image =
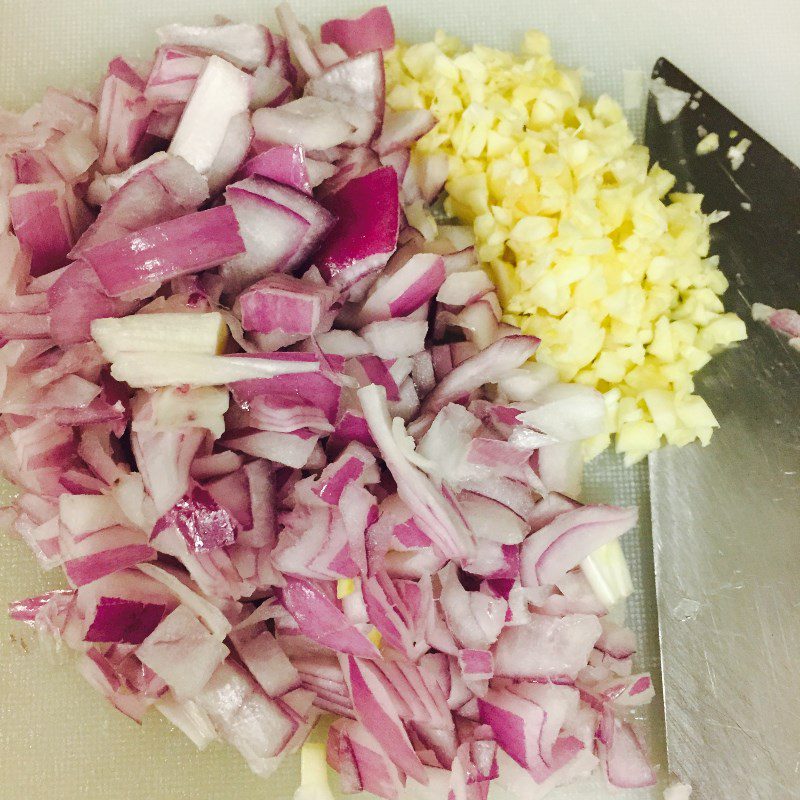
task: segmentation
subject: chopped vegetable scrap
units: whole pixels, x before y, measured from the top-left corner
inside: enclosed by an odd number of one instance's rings
[[[696,153],[699,155],[707,155],[719,149],[719,136],[715,131],[704,135],[702,139],[698,143],[696,147]]]
[[[580,502],[583,441],[601,442],[609,403],[624,450],[635,457],[664,432],[680,441],[708,433],[714,421],[687,378],[712,348],[738,338],[737,321],[720,313],[721,277],[706,255],[706,228],[696,196],[660,203],[671,178],[647,165],[611,101],[579,107],[576,75],[555,71],[541,37],[528,36],[529,62],[484,49],[458,56],[451,42],[391,51],[391,109],[386,106],[383,51],[394,47],[394,30],[386,8],[324,24],[319,41],[282,4],[279,34],[257,24],[166,25],[151,63],[112,60],[96,94],[50,89],[37,107],[0,118],[0,468],[13,485],[2,517],[46,569],[63,567],[69,587],[11,604],[10,615],[75,650],[80,672],[114,707],[137,722],[155,708],[201,748],[220,738],[238,750],[255,773],[268,777],[286,756],[303,748],[301,798],[331,798],[324,761],[339,773],[343,792],[485,799],[492,782],[521,798],[539,797],[598,768],[615,788],[655,783],[635,716],[654,694],[650,676],[633,670],[634,636],[608,610],[633,590],[618,539],[637,524],[637,510]],[[508,84],[496,101],[517,108],[506,132],[483,123],[498,112],[472,104],[457,123],[464,86],[481,93],[489,76],[538,76]],[[431,211],[448,179],[451,208],[474,226],[439,224]],[[510,316],[506,316],[480,260],[493,263]],[[323,714],[333,715],[324,745],[312,731]],[[524,165],[513,132],[530,127]],[[586,139],[556,123],[565,117],[586,129]],[[586,177],[577,195],[566,163]],[[536,296],[539,310],[523,314],[522,297]],[[490,210],[487,180],[501,189]],[[488,141],[490,178],[480,170]],[[586,302],[567,313],[572,294]]]
[[[800,351],[800,312],[792,309],[776,309],[761,303],[754,303],[751,310],[754,321],[765,322],[771,329],[788,337],[790,346]]]
[[[562,379],[593,386],[605,396],[608,427],[586,445],[588,458],[606,448],[614,434],[616,447],[631,464],[664,443],[682,445],[697,439],[707,444],[718,421],[703,399],[694,393],[693,375],[719,350],[745,338],[745,325],[735,314],[725,312],[720,296],[729,285],[709,252],[709,218],[701,212],[702,195],[671,192],[675,178],[656,164],[650,167],[647,149],[636,142],[617,103],[606,95],[593,102],[583,97],[579,72],[558,67],[551,56],[549,39],[534,30],[526,35],[520,56],[481,46],[467,50],[458,41],[439,32],[433,42],[408,46],[401,43],[387,56],[387,99],[389,120],[430,112],[437,122],[412,148],[412,166],[433,157],[446,159],[446,212],[473,226],[480,261],[497,283],[505,320],[542,339],[538,360],[556,367]],[[663,121],[674,120],[690,97],[660,81],[650,84]],[[745,140],[736,149],[738,161],[744,160]],[[711,148],[713,140],[703,139],[702,148]]]

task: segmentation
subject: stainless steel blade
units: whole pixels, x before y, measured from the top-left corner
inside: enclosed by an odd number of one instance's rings
[[[650,481],[669,764],[682,779],[692,783],[699,800],[771,800],[800,798],[800,371],[800,354],[789,347],[787,340],[751,319],[752,302],[800,309],[800,170],[675,67],[663,58],[656,65],[653,77],[663,77],[667,85],[689,92],[696,99],[670,124],[662,124],[650,97],[645,138],[653,158],[678,176],[678,190],[686,191],[687,183],[706,195],[705,208],[731,211],[730,216],[713,227],[713,248],[730,283],[724,304],[747,320],[749,340],[714,359],[697,379],[697,390],[705,397],[721,424],[708,447],[667,448],[650,459]],[[721,146],[717,152],[699,157],[695,152],[699,126],[719,134]],[[745,137],[752,142],[741,167],[734,171],[727,148]]]

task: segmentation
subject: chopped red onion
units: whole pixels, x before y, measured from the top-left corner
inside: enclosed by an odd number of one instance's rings
[[[234,117],[249,109],[249,79],[246,74],[219,56],[212,55],[206,62],[196,81],[171,142],[169,152],[184,159],[203,175],[209,172],[223,145],[229,124]]]
[[[303,70],[309,77],[313,77],[321,73],[322,67],[310,41],[311,37],[308,31],[298,21],[288,2],[284,2],[276,7],[276,14],[291,51]]]
[[[47,291],[47,298],[49,307],[50,333],[55,341],[61,345],[68,345],[91,340],[91,322],[96,319],[123,316],[132,309],[132,304],[106,294],[96,272],[85,261],[76,261],[69,265]]]
[[[377,136],[382,124],[385,99],[385,84],[383,58],[380,51],[371,51],[331,66],[318,76],[311,78],[306,85],[305,92],[307,96],[320,98],[337,104],[345,117],[353,126],[354,130],[342,143],[351,146],[367,144]]]
[[[303,744],[323,711],[338,715],[328,734],[327,757],[345,789],[397,799],[407,791],[456,800],[486,800],[494,783],[519,797],[538,797],[601,766],[612,786],[649,786],[655,778],[629,717],[655,694],[650,675],[634,671],[635,638],[595,593],[584,573],[587,558],[636,524],[635,510],[581,504],[582,442],[604,424],[603,399],[585,387],[560,384],[553,368],[530,362],[539,341],[503,321],[497,293],[479,261],[471,228],[428,224],[451,165],[448,155],[411,149],[437,122],[429,110],[386,111],[382,50],[394,46],[394,30],[385,6],[354,20],[330,20],[319,42],[284,3],[276,12],[285,37],[256,24],[168,25],[149,65],[114,58],[95,96],[48,90],[39,108],[4,121],[6,155],[0,159],[0,229],[0,297],[0,469],[20,492],[0,517],[28,545],[43,568],[62,567],[72,588],[11,604],[10,615],[80,652],[79,670],[116,708],[138,722],[153,705],[201,748],[218,738],[237,748],[254,772],[266,777]],[[770,324],[794,336],[794,316],[769,309]]]
[[[126,169],[133,163],[138,148],[147,130],[151,112],[150,106],[143,93],[145,86],[141,77],[128,67],[122,59],[115,59],[109,66],[109,73],[102,85],[97,113],[97,135],[100,153],[99,165],[104,172],[116,172]],[[115,63],[119,69],[112,69]]]
[[[615,659],[627,659],[636,652],[636,643],[635,636],[631,630],[621,626],[604,617],[601,619],[602,633],[594,645],[596,649]]]
[[[144,229],[120,239],[91,247],[81,257],[94,269],[108,294],[115,297],[150,284],[154,291],[160,283],[171,278],[204,270],[246,251],[246,246],[238,231],[238,224],[232,209],[226,205],[182,217]]]
[[[256,109],[267,106],[271,107],[278,106],[285,102],[292,96],[292,85],[286,77],[271,66],[260,65],[254,70],[251,80],[251,88],[250,109]]]
[[[354,134],[355,126],[335,103],[316,97],[303,97],[276,107],[261,108],[255,111],[252,119],[257,140],[272,145],[300,146],[307,151],[323,151],[342,144]]]
[[[136,655],[141,662],[149,667],[167,683],[178,698],[193,698],[206,685],[217,667],[223,662],[229,651],[227,647],[215,638],[186,606],[181,605],[167,616],[137,648]]]
[[[259,631],[244,629],[232,633],[230,637],[243,663],[270,697],[278,697],[296,688],[301,684],[298,672],[275,639],[267,630]]]
[[[390,14],[386,6],[379,6],[369,10],[356,19],[332,19],[322,24],[320,31],[320,38],[323,43],[337,43],[351,57],[374,50],[389,50],[394,46],[395,38],[394,28]]]
[[[66,264],[67,256],[74,242],[72,226],[69,216],[66,194],[72,190],[63,184],[46,183],[19,184],[12,189],[9,197],[11,221],[14,232],[20,243],[31,252],[31,275],[38,276],[52,271]]]
[[[539,341],[535,337],[515,335],[497,341],[478,354],[468,359],[447,375],[427,398],[423,406],[423,413],[436,413],[449,402],[462,400],[476,388],[486,383],[493,383],[502,378],[504,374],[526,362],[534,353]]]
[[[387,111],[383,124],[380,136],[375,144],[375,149],[382,157],[399,150],[410,147],[413,143],[431,130],[436,125],[436,119],[430,112],[424,109],[413,109],[399,112]]]
[[[601,394],[589,387],[577,384],[555,384],[540,391],[520,417],[520,422],[560,441],[581,440],[593,436],[602,431],[605,418],[605,405]]]
[[[167,108],[178,103],[186,103],[191,95],[197,80],[205,65],[207,59],[193,51],[170,45],[165,45],[157,49],[155,59],[144,90],[144,96],[154,108]]]
[[[305,154],[302,147],[286,145],[277,145],[253,157],[243,165],[242,170],[244,177],[258,175],[289,186],[308,195],[312,195],[312,191]]]
[[[365,658],[375,658],[380,655],[374,645],[348,621],[342,612],[322,590],[309,581],[287,577],[286,584],[281,593],[281,599],[283,604],[295,620],[304,634],[314,641],[341,652],[349,653]]]
[[[236,292],[271,269],[279,268],[283,271],[290,271],[307,260],[334,224],[335,218],[321,205],[303,193],[277,182],[258,177],[250,177],[229,187],[231,191],[235,188],[250,194],[248,207],[252,210],[256,201],[260,204],[254,215],[249,216],[242,234],[249,239],[250,226],[257,228],[270,220],[280,219],[283,224],[277,247],[284,246],[284,255],[279,259],[275,252],[276,244],[262,231],[254,230],[250,246],[258,246],[258,250],[248,252],[245,266],[240,266],[237,261],[224,266],[221,273],[232,285],[232,290]],[[302,226],[302,235],[292,242],[293,247],[289,249],[287,237],[290,232]],[[246,264],[254,261],[262,265],[256,269]],[[287,229],[291,219],[291,227]]]
[[[28,598],[24,600],[16,601],[9,604],[8,611],[9,615],[12,619],[32,625],[39,625],[44,612],[55,610],[59,611],[72,604],[75,594],[74,590],[64,589],[50,591],[40,596]]]
[[[528,770],[538,782],[547,777],[548,769],[541,746],[543,730],[547,717],[545,710],[535,703],[526,701],[511,690],[491,690],[482,698],[478,698],[478,707],[481,722],[489,725],[500,747],[520,765]]]
[[[494,667],[492,653],[488,650],[464,649],[459,651],[458,662],[464,677],[473,680],[487,680],[493,677],[494,673]]]
[[[352,180],[341,189],[327,198],[325,205],[339,219],[317,256],[316,261],[321,272],[328,282],[340,288],[350,287],[365,276],[375,272],[384,266],[396,248],[399,214],[396,173],[390,168],[385,167]]]
[[[79,658],[77,668],[87,682],[108,699],[116,709],[136,722],[141,723],[143,717],[149,706],[153,703],[153,699],[126,690],[121,681],[120,677],[108,659],[95,648],[91,648]]]
[[[238,173],[246,158],[254,137],[254,132],[248,111],[242,111],[231,118],[226,129],[221,146],[206,175],[210,193],[214,195],[224,188],[233,177]]]
[[[434,254],[421,253],[414,255],[394,272],[386,271],[378,280],[365,299],[359,313],[359,319],[362,324],[398,317],[407,317],[425,304],[434,296],[445,279],[444,263],[442,258]]]
[[[457,576],[455,567],[450,563],[439,575],[441,586],[440,602],[449,628],[455,638],[465,649],[485,649],[494,644],[504,625],[506,618],[507,602],[501,598],[495,598],[481,592],[468,591],[463,588]]]
[[[360,329],[360,334],[375,354],[384,359],[393,359],[425,354],[425,339],[428,332],[428,323],[424,320],[398,318],[370,323]]]
[[[157,603],[146,603],[114,597],[101,597],[96,609],[94,619],[84,639],[90,642],[120,642],[132,644],[141,644],[159,624],[165,612],[165,606]]]
[[[624,534],[636,524],[636,510],[611,507],[586,505],[561,514],[551,523],[538,530],[527,539],[523,547],[521,576],[524,585],[531,586],[554,584],[565,574],[598,548]]]
[[[789,337],[789,345],[800,351],[800,312],[789,308],[775,309],[761,303],[754,303],[752,309],[753,320],[764,321],[772,329]]]
[[[285,275],[272,275],[251,286],[239,296],[242,326],[244,330],[281,336],[281,347],[305,339],[318,331],[337,297],[336,292],[324,285],[320,286]]]
[[[219,56],[243,69],[253,70],[261,64],[266,63],[267,55],[265,29],[259,25],[227,23],[208,27],[172,24],[161,27],[157,31],[158,39],[164,44],[182,46]]]
[[[580,669],[588,660],[589,655],[602,630],[596,616],[576,614],[560,618],[534,614],[527,625],[506,628],[499,636],[495,653],[495,670],[498,675],[528,679],[545,678],[549,679],[574,678]]]
[[[116,548],[105,549],[93,554],[68,560],[63,565],[68,578],[76,586],[82,586],[114,572],[134,566],[144,561],[152,560],[156,555],[156,551],[147,545],[139,544],[131,544]]]
[[[780,309],[771,314],[768,321],[770,326],[775,330],[785,334],[792,339],[796,339],[800,337],[800,313],[792,309]]]
[[[403,788],[403,774],[388,757],[378,742],[365,726],[357,722],[343,719],[334,723],[329,734],[327,752],[328,763],[339,773],[343,791],[350,793],[368,791],[390,800],[398,797]]]
[[[231,544],[235,541],[238,527],[237,522],[225,508],[221,507],[203,487],[195,486],[157,521],[152,533],[153,538],[167,527],[174,526],[186,539],[189,544],[197,551],[211,550]]]
[[[309,225],[308,221],[288,208],[247,189],[243,181],[241,185],[230,185],[226,191],[226,201],[235,213],[241,237],[245,245],[245,251],[227,263],[224,272],[229,290],[235,293],[271,271],[284,269],[292,260],[308,231]]]
[[[375,739],[377,744],[394,764],[405,773],[424,785],[427,781],[423,767],[412,747],[407,735],[387,691],[386,685],[377,672],[367,663],[358,660],[352,656],[345,657],[345,675],[353,701],[353,705],[358,719]]]
[[[609,711],[603,714],[598,739],[598,753],[608,782],[613,786],[621,788],[636,788],[654,785],[656,781],[656,776],[648,761],[638,736],[631,724],[617,718]]]

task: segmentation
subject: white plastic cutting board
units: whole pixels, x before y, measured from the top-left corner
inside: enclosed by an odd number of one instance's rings
[[[552,36],[556,57],[565,64],[586,67],[586,88],[621,98],[623,69],[649,70],[658,55],[667,56],[796,161],[800,163],[800,4],[793,0],[523,0],[398,0],[390,3],[399,36],[412,41],[427,39],[439,26],[469,41],[513,48],[529,27],[538,27]],[[24,545],[0,535],[0,800],[229,800],[247,798],[289,800],[297,783],[297,763],[292,761],[268,782],[251,775],[236,752],[218,745],[201,754],[157,714],[149,715],[141,729],[110,709],[76,673],[65,658],[42,647],[30,633],[9,622],[2,610],[11,599],[29,596],[60,585],[57,575],[42,575]],[[147,55],[155,44],[154,27],[170,21],[208,22],[215,13],[242,20],[273,21],[270,0],[171,0],[0,0],[0,104],[17,109],[35,100],[47,85],[87,85],[99,77],[104,63],[116,54]],[[605,457],[591,469],[586,489],[594,496],[644,506],[643,531],[625,545],[639,589],[629,605],[630,621],[642,635],[641,668],[658,669],[657,642],[653,637],[652,585],[646,469],[623,471],[615,459]],[[297,15],[311,24],[367,9],[368,3],[295,0]],[[598,782],[554,793],[554,800],[595,800],[612,796]],[[648,719],[655,759],[662,761],[657,705]],[[658,790],[616,794],[630,800],[650,800],[661,796]]]

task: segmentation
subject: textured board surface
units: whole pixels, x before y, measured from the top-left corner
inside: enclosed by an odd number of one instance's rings
[[[556,57],[566,65],[586,67],[586,88],[595,94],[604,90],[621,99],[624,69],[648,72],[658,55],[667,55],[796,161],[800,161],[800,62],[795,45],[800,28],[800,6],[792,0],[763,0],[757,7],[747,0],[545,0],[500,0],[490,6],[476,0],[400,0],[390,3],[400,37],[413,41],[428,38],[438,26],[469,41],[514,48],[525,30],[536,26],[552,36]],[[297,783],[297,763],[292,760],[268,783],[250,774],[236,752],[215,744],[202,754],[157,714],[148,715],[141,729],[114,711],[70,668],[69,659],[40,645],[30,633],[0,617],[0,800],[72,800],[108,797],[118,800],[229,800],[247,797],[289,800]],[[99,77],[105,61],[118,53],[146,56],[155,45],[154,27],[170,21],[208,22],[217,13],[244,20],[273,21],[271,2],[248,0],[175,0],[171,2],[104,0],[34,1],[0,0],[0,104],[18,108],[36,99],[47,85],[88,85]],[[655,617],[647,471],[644,465],[625,471],[614,457],[604,456],[591,466],[586,482],[586,496],[640,506],[640,529],[626,538],[625,547],[637,589],[628,606],[629,619],[640,635],[639,666],[657,672],[659,660]],[[13,598],[33,595],[61,584],[58,576],[41,574],[24,545],[0,535],[0,609]],[[365,3],[299,0],[293,4],[301,18],[311,23],[367,8]],[[661,798],[660,790],[609,794],[599,781],[554,793],[553,800],[595,800],[614,796],[637,800]],[[646,721],[655,760],[663,763],[663,723],[656,699]]]

